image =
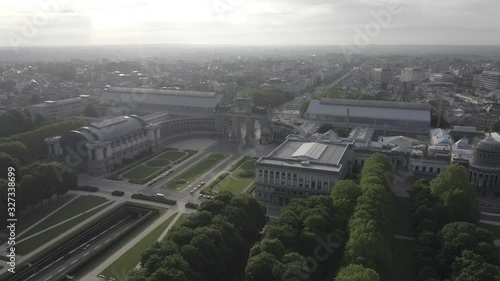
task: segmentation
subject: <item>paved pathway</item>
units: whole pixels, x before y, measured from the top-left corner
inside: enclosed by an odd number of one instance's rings
[[[177,216],[172,222],[167,229],[169,230],[175,221],[179,218],[181,214],[186,212],[185,204],[181,204],[175,206],[170,209],[162,216],[158,219],[125,245],[122,247],[111,256],[90,272],[80,279],[83,280],[100,280],[96,277],[105,269],[124,254],[157,227],[167,220],[172,215],[177,212],[178,212]],[[166,234],[167,231],[163,232]]]
[[[413,241],[416,239],[412,237],[398,235],[394,235],[395,238],[398,239]]]

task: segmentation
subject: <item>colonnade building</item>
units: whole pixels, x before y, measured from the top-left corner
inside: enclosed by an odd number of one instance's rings
[[[330,194],[335,184],[349,173],[351,168],[354,150],[354,140],[342,139],[319,141],[312,141],[306,138],[291,135],[280,146],[267,156],[259,158],[256,164],[256,184],[255,195],[258,200],[270,205],[281,206],[288,204],[291,198],[302,197],[306,197],[314,195],[326,195]]]
[[[257,142],[266,143],[273,142],[282,143],[288,135],[297,133],[297,129],[293,126],[277,122],[272,122],[269,109],[255,107],[249,99],[241,98],[231,106],[217,106],[210,116],[200,117],[181,117],[171,118],[170,114],[161,114],[160,118],[156,115],[150,118],[135,115],[115,117],[91,124],[69,132],[61,136],[54,136],[46,139],[50,160],[63,162],[77,171],[84,172],[96,176],[101,176],[111,172],[123,163],[125,159],[133,158],[142,152],[157,152],[161,146],[178,139],[193,136],[207,136],[231,140],[237,142],[244,141],[248,143]],[[256,129],[257,124],[260,130]]]
[[[481,195],[495,195],[500,196],[500,142],[490,135],[476,144],[473,149],[472,155],[469,160],[469,182],[476,186],[477,193]]]

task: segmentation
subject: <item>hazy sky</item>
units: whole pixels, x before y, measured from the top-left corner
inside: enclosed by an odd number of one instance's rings
[[[458,44],[463,45],[500,44],[500,0],[265,0],[0,0],[0,46],[59,45],[144,44],[154,43],[163,44],[187,43],[192,44],[245,44],[258,45],[293,44],[297,45],[366,44]],[[376,23],[374,13],[390,13],[390,20],[384,27],[372,29],[372,33],[361,40],[361,32],[367,24]],[[399,3],[400,7],[389,11],[388,6]]]

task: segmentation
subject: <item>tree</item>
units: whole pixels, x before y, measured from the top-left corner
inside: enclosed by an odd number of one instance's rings
[[[431,193],[443,204],[446,210],[448,221],[464,221],[473,222],[477,220],[479,214],[475,202],[474,190],[471,184],[469,184],[467,177],[467,170],[459,164],[451,164],[453,165],[446,166],[440,174],[436,178],[431,181],[430,186]]]
[[[309,106],[311,100],[305,100],[301,102],[299,109],[301,116],[302,116],[306,113]]]
[[[99,113],[95,105],[93,104],[88,104],[84,109],[83,114],[84,116],[89,117],[99,117]]]
[[[324,124],[323,124],[318,128],[316,132],[320,134],[323,134],[329,131],[330,130],[334,130],[335,128],[332,124],[326,123]]]
[[[489,263],[482,257],[469,250],[464,250],[461,256],[457,258],[455,263],[453,265],[453,270],[456,276],[458,276],[455,281],[500,281],[500,267]]]
[[[380,279],[378,273],[374,270],[369,268],[365,268],[364,266],[356,264],[350,264],[340,270],[335,279],[335,281],[379,281]]]
[[[481,254],[485,257],[495,257],[497,253],[490,253],[496,249],[491,247],[485,251],[481,243],[485,243],[488,245],[493,245],[492,233],[487,230],[470,223],[464,222],[453,222],[455,223],[450,223],[444,226],[439,235],[442,245],[440,250],[443,267],[448,270],[447,275],[451,273],[449,270],[455,259],[461,255],[463,250],[470,250],[477,254]]]
[[[13,142],[8,142],[0,143],[0,152],[2,152],[8,154],[14,158],[18,159],[22,164],[26,164],[30,162],[31,160],[31,156],[25,145],[20,142],[16,141],[11,141]]]
[[[351,180],[340,180],[334,187],[332,191],[331,196],[333,200],[333,205],[337,211],[336,214],[339,221],[342,225],[346,225],[349,219],[352,215],[358,199],[361,194],[361,190],[359,186]]]
[[[495,132],[500,133],[500,121],[496,121],[496,122],[491,123],[488,128],[490,132]]]
[[[269,281],[282,281],[284,272],[284,265],[280,262],[272,255],[268,253],[262,253],[258,255],[253,257],[248,260],[248,264],[245,270],[245,281],[260,281],[264,280]]]
[[[31,205],[33,209],[33,207],[41,201],[43,206],[42,196],[42,193],[38,182],[33,176],[29,175],[26,175],[21,178],[20,184],[22,185],[26,195],[27,203]]]
[[[277,260],[281,260],[285,254],[285,249],[281,243],[278,239],[265,239],[261,241],[260,248],[263,253],[264,252],[268,253],[274,256]]]

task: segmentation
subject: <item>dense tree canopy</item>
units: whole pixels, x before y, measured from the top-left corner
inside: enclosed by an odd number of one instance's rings
[[[362,265],[352,264],[340,270],[335,279],[335,281],[379,281],[380,279],[378,274],[375,270],[363,267]]]
[[[392,195],[391,188],[393,175],[392,170],[392,164],[386,155],[376,153],[366,160],[361,173],[361,196],[357,199],[353,214],[349,221],[349,239],[346,244],[343,261],[346,264],[352,264],[361,265],[379,272],[389,268],[391,261],[391,250],[392,232],[390,223],[392,216]]]
[[[0,113],[0,137],[6,137],[29,130],[33,129],[33,125],[31,119],[31,114],[29,109],[12,109],[5,112]]]
[[[45,139],[52,136],[63,134],[83,126],[87,124],[87,122],[82,120],[63,120],[58,122],[52,123],[41,127],[37,129],[14,135],[7,138],[0,138],[0,143],[18,141],[24,144],[31,154],[34,159],[41,159],[47,157],[47,146],[45,142]]]
[[[190,216],[183,224],[171,230],[164,241],[156,244],[142,254],[141,261],[142,269],[129,273],[129,280],[186,280],[193,281],[239,280],[243,279],[245,266],[247,261],[250,246],[259,238],[259,232],[265,224],[265,207],[248,195],[240,195],[234,196],[229,193],[219,193],[215,198],[200,205],[198,212]],[[268,245],[271,250],[277,245]],[[222,208],[218,207],[222,203]]]
[[[478,217],[478,213],[475,201],[474,189],[467,179],[467,170],[462,166],[458,164],[451,164],[453,165],[446,166],[440,174],[430,182],[430,188],[432,195],[436,197],[446,210],[448,221],[462,221],[475,222]]]

